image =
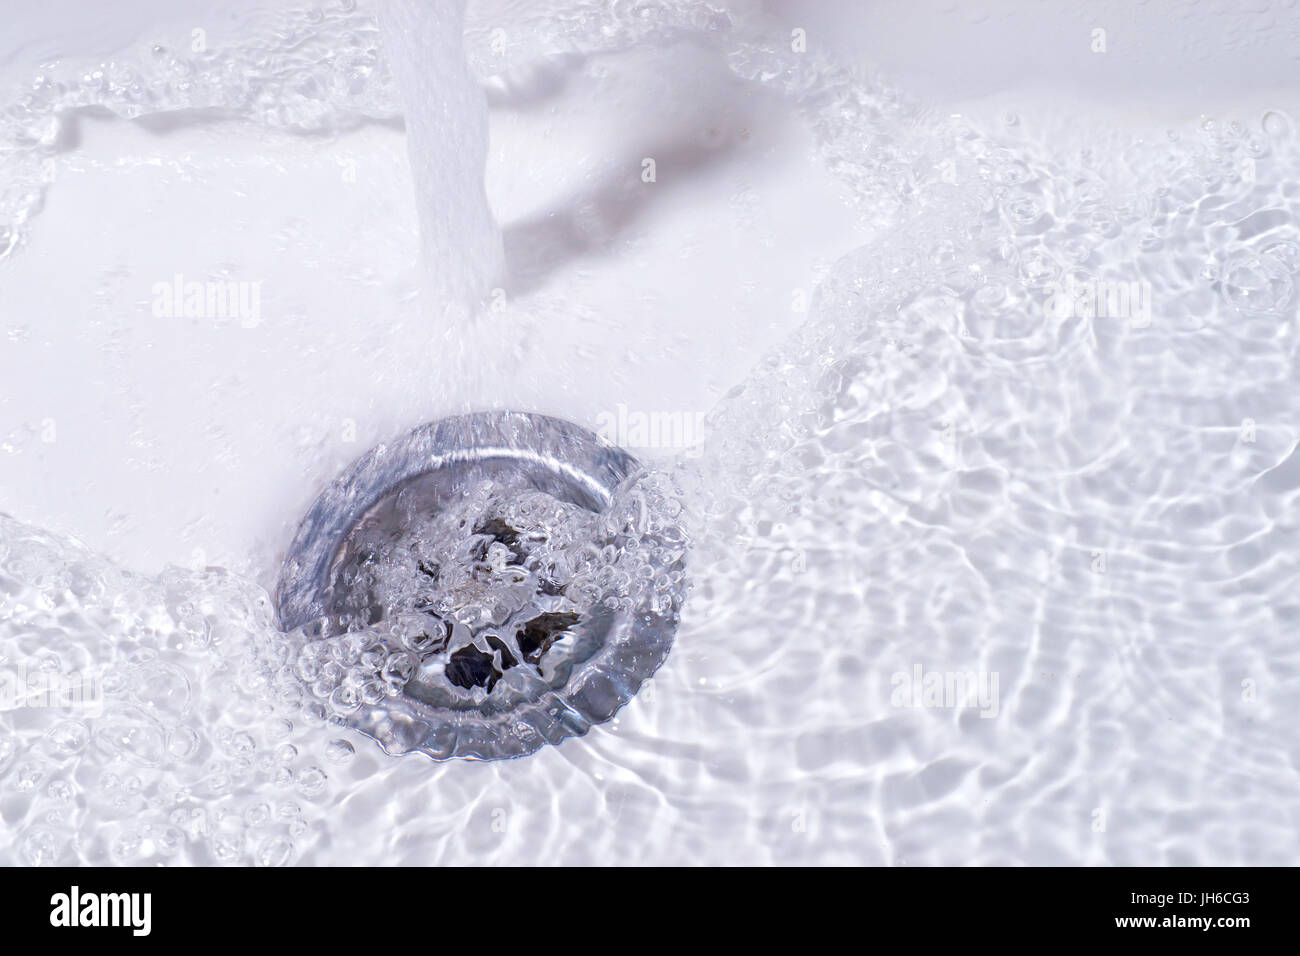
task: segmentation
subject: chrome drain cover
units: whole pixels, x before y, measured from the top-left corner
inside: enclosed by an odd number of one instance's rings
[[[667,475],[643,470],[632,456],[572,423],[540,415],[503,411],[457,416],[422,426],[395,443],[375,447],[325,490],[305,517],[292,544],[276,589],[280,627],[303,635],[294,666],[298,678],[333,716],[377,740],[390,753],[422,752],[432,757],[493,759],[526,755],[611,718],[668,657],[684,596],[687,541],[680,498]]]

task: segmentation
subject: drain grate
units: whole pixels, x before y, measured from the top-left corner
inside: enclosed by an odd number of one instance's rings
[[[324,492],[301,524],[276,589],[281,627],[304,635],[297,662],[298,675],[337,717],[373,737],[389,752],[490,759],[528,754],[610,718],[667,658],[685,590],[686,533],[678,520],[682,509],[666,476],[641,470],[633,457],[569,422],[530,414],[496,411],[448,419],[421,427],[398,442],[373,449]]]

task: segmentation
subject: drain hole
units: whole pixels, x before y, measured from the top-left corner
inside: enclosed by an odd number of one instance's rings
[[[579,622],[578,615],[573,613],[546,613],[528,622],[519,633],[518,640],[519,648],[526,662],[533,665],[538,665],[541,659],[554,643]]]
[[[539,687],[559,687],[577,667],[597,655],[612,625],[611,608],[629,612],[660,574],[673,573],[680,555],[662,545],[667,532],[641,537],[630,523],[611,523],[601,515],[545,492],[492,478],[467,477],[468,481],[398,492],[389,504],[371,511],[352,531],[331,596],[339,630],[378,627],[375,635],[387,650],[409,656],[391,682],[395,693],[408,693],[437,706],[478,707],[512,668],[527,667],[531,677],[516,683],[515,691],[536,699]],[[626,541],[639,537],[650,546],[626,549]]]
[[[447,678],[453,685],[467,690],[477,687],[484,687],[489,693],[503,674],[494,665],[493,656],[482,651],[472,645],[467,645],[450,655],[445,671]]]
[[[516,757],[610,719],[667,656],[685,589],[681,492],[671,475],[638,471],[632,458],[565,422],[511,413],[487,413],[430,424],[367,456],[322,495],[301,528],[276,597],[282,625],[305,632],[297,671],[326,712],[375,737],[391,752],[422,751],[432,756]]]

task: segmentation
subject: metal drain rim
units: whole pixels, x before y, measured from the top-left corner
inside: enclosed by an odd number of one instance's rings
[[[576,424],[549,416],[511,411],[489,411],[456,416],[421,425],[398,440],[377,446],[352,464],[322,492],[300,524],[286,557],[274,596],[281,629],[289,631],[321,618],[334,561],[349,534],[372,507],[410,480],[456,463],[518,462],[521,468],[544,469],[577,484],[601,510],[608,507],[618,485],[641,469],[635,457]],[[666,616],[640,609],[613,617],[605,643],[563,689],[548,689],[513,709],[495,711],[438,709],[405,695],[361,708],[346,723],[375,740],[390,753],[420,752],[435,758],[462,757],[490,759],[528,755],[545,744],[584,734],[591,726],[611,718],[667,658],[677,626],[676,611]]]

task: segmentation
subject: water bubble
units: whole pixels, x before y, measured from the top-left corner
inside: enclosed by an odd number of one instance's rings
[[[1278,143],[1288,140],[1293,134],[1294,126],[1287,114],[1276,110],[1270,110],[1262,116],[1261,126],[1265,134],[1273,141]]]
[[[200,736],[194,728],[187,726],[178,726],[168,731],[166,743],[167,751],[171,756],[182,759],[186,758],[197,752],[200,744]]]
[[[346,716],[355,712],[361,704],[361,696],[355,687],[344,685],[334,689],[330,696],[330,707],[333,712],[341,716]]]
[[[1041,201],[1037,197],[1027,194],[1020,194],[1006,200],[1003,207],[1012,222],[1020,226],[1026,226],[1035,222],[1043,215],[1043,207]]]
[[[1081,264],[1089,259],[1093,253],[1093,246],[1083,238],[1073,237],[1061,241],[1058,248],[1063,258],[1068,262],[1076,264]]]
[[[1286,239],[1269,244],[1261,250],[1261,258],[1267,264],[1272,262],[1282,274],[1290,275],[1300,271],[1300,244]]]
[[[46,733],[45,740],[50,751],[55,757],[65,758],[75,756],[84,750],[90,739],[90,732],[84,723],[70,718],[56,724]]]
[[[1280,314],[1291,300],[1293,289],[1292,281],[1288,275],[1255,257],[1246,256],[1235,260],[1228,264],[1223,271],[1222,288],[1225,297],[1239,312]]]
[[[392,655],[383,668],[382,676],[386,681],[404,684],[409,680],[417,665],[417,661],[413,653],[401,652]]]
[[[72,785],[66,781],[57,779],[52,781],[47,785],[46,793],[49,798],[56,803],[61,804],[69,804],[73,802],[75,795],[75,791]]]
[[[1043,251],[1036,251],[1025,257],[1021,265],[1021,273],[1027,286],[1033,289],[1044,289],[1058,278],[1060,267],[1049,254]]]
[[[37,788],[46,775],[46,768],[39,763],[26,763],[18,766],[15,771],[14,788],[19,792],[28,792]]]
[[[241,830],[223,827],[215,832],[210,840],[210,844],[214,855],[219,862],[227,864],[238,862],[244,846],[244,835]]]
[[[26,830],[19,840],[20,856],[29,866],[48,866],[53,864],[61,853],[62,842],[52,829],[41,827],[36,827]]]
[[[180,852],[185,842],[185,835],[181,829],[171,824],[154,828],[151,837],[155,852],[164,857],[170,857]]]
[[[294,844],[289,839],[279,836],[272,836],[263,841],[257,850],[256,859],[257,865],[265,867],[275,867],[287,865],[292,859],[294,851]]]
[[[114,841],[110,851],[117,861],[124,863],[128,862],[140,852],[143,842],[139,833],[132,831],[127,831]]]
[[[191,686],[185,673],[181,668],[162,662],[151,662],[137,669],[131,679],[134,700],[148,712],[161,719],[174,720],[183,716],[189,709],[191,701]]]
[[[265,802],[254,804],[246,809],[243,816],[244,824],[251,829],[258,829],[268,824],[271,819],[271,808]]]
[[[368,705],[375,705],[381,702],[388,694],[388,687],[383,681],[376,679],[365,683],[360,687],[359,695],[362,702]]]
[[[156,767],[163,763],[167,755],[167,742],[163,729],[138,712],[122,711],[107,717],[98,723],[95,738],[97,745],[109,753],[118,755],[143,766]]]
[[[349,741],[342,739],[335,739],[328,743],[325,754],[327,759],[336,764],[345,764],[351,761],[355,755],[355,749]]]
[[[302,770],[297,776],[297,788],[300,793],[309,797],[318,795],[325,787],[328,778],[325,772],[318,767],[313,766]]]
[[[1028,182],[1032,178],[1032,174],[1027,164],[1020,159],[1008,159],[998,165],[994,172],[994,180],[997,184],[1009,186],[1018,185]]]

